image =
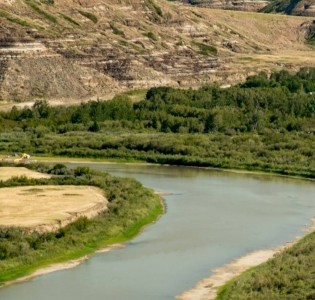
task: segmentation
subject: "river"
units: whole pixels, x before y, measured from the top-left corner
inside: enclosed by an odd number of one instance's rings
[[[140,165],[86,163],[81,165],[107,171],[114,175],[135,177],[145,185],[161,192],[170,193],[164,197],[167,211],[155,224],[146,228],[143,233],[128,243],[127,247],[106,253],[95,254],[88,260],[76,268],[60,271],[35,278],[31,281],[6,287],[0,290],[0,300],[102,300],[168,300],[191,288],[201,279],[209,276],[212,269],[223,265],[238,257],[256,250],[278,246],[292,240],[297,236],[303,234],[303,228],[310,225],[310,220],[315,214],[315,182],[266,175],[238,174],[221,171],[194,168]]]

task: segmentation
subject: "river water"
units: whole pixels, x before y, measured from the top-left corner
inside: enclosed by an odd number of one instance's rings
[[[192,168],[160,166],[113,164],[81,164],[109,172],[114,175],[134,177],[147,186],[159,191],[172,194],[164,197],[168,212],[159,219],[157,223],[146,228],[143,233],[128,243],[127,247],[106,253],[96,254],[78,267],[53,273],[36,278],[29,282],[18,284],[0,289],[0,300],[106,300],[161,300],[174,299],[176,295],[191,288],[201,279],[209,276],[212,269],[224,265],[232,260],[255,250],[273,247],[283,244],[302,234],[305,227],[310,225],[310,220],[315,214],[315,182],[260,175],[236,174],[220,171]]]

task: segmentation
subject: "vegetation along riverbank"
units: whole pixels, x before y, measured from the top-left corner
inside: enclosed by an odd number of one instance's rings
[[[297,298],[300,292],[288,279],[297,278],[300,271],[305,267],[309,268],[314,251],[309,251],[305,256],[305,237],[300,236],[284,245],[274,248],[260,250],[249,253],[227,264],[212,271],[211,276],[200,281],[193,289],[186,291],[177,297],[177,299],[184,300],[212,300],[235,299],[309,299],[308,296],[313,294],[313,289],[306,285],[306,289],[301,296],[301,298]],[[293,246],[296,249],[294,253],[298,252],[299,260],[302,265],[299,269],[288,264],[291,251]],[[308,237],[313,243],[315,226],[315,219],[312,219],[312,225],[304,233],[310,233]],[[304,278],[308,281],[313,281],[312,268],[304,273]],[[275,274],[279,275],[279,271],[283,272],[278,279],[278,283],[274,285],[269,284],[273,279]],[[240,292],[244,285],[247,289],[245,298]],[[248,291],[252,284],[254,284],[252,290]],[[270,272],[271,276],[266,273],[266,269]],[[263,268],[266,263],[270,267]],[[253,274],[253,278],[249,274]],[[234,291],[235,286],[237,287]]]
[[[18,109],[14,107],[9,111],[0,113],[1,126],[0,131],[0,149],[1,153],[23,152],[40,155],[120,160],[205,167],[260,171],[311,178],[315,178],[315,84],[315,69],[305,68],[294,74],[285,71],[275,72],[268,76],[263,73],[250,77],[242,84],[224,89],[216,85],[205,86],[196,90],[184,90],[167,87],[151,88],[142,101],[134,102],[125,94],[107,102],[93,101],[76,106],[50,107],[46,102],[36,101],[33,107]],[[269,299],[307,299],[297,297],[301,288],[304,292],[303,297],[311,297],[312,286],[308,282],[315,282],[311,264],[315,249],[312,245],[315,240],[313,233],[260,268],[244,273],[248,281],[257,278],[257,288],[248,293],[252,298]],[[113,199],[112,209],[109,214],[101,223],[110,220],[120,223],[119,228],[125,228],[125,212],[129,216],[129,208],[120,213],[121,201],[114,195],[125,192],[119,186],[119,180],[112,193],[107,189],[106,196]],[[13,268],[20,263],[20,272],[24,274],[30,271],[32,258],[13,258],[12,269],[0,273],[3,281],[22,275]],[[220,295],[224,299],[243,299],[234,287],[240,286],[237,280],[221,290]],[[90,245],[100,244],[87,239],[87,246],[77,248],[81,254],[92,251]],[[74,181],[87,183],[90,177],[83,173],[83,177],[73,175]],[[70,250],[59,256],[64,260],[78,255]],[[38,261],[36,267],[49,263],[48,259]],[[72,233],[64,239],[67,248],[71,244],[67,238],[72,238]],[[120,240],[107,233],[109,240],[115,242]],[[69,227],[71,232],[79,231],[74,224]],[[153,211],[160,213],[160,206],[152,206]],[[244,282],[244,289],[256,284]],[[121,234],[114,225],[114,236]],[[93,230],[93,235],[97,241],[99,237]],[[85,236],[83,231],[78,239]],[[61,240],[54,235],[53,240]],[[50,181],[60,180],[53,177]],[[270,293],[264,294],[270,287]]]
[[[312,232],[291,247],[277,253],[273,258],[262,264],[247,271],[231,280],[221,287],[216,298],[217,300],[234,299],[307,299],[314,299],[315,295],[314,291],[315,273],[315,232]]]
[[[84,167],[79,167],[71,171],[61,164],[50,166],[39,164],[34,164],[27,166],[34,170],[54,175],[50,178],[31,178],[24,176],[14,177],[4,181],[0,181],[0,188],[27,186],[45,186],[49,185],[68,186],[92,186],[101,189],[108,200],[107,209],[94,218],[80,217],[70,224],[55,231],[48,231],[40,232],[20,227],[0,226],[0,285],[32,273],[36,270],[54,264],[80,258],[92,253],[108,245],[120,243],[128,240],[137,234],[146,225],[156,220],[159,215],[163,213],[163,207],[160,197],[151,190],[143,187],[139,182],[128,178],[117,178],[105,173],[94,171]]]
[[[301,69],[297,74],[291,74],[285,71],[275,72],[269,78],[265,73],[250,77],[242,84],[225,89],[215,85],[205,86],[197,90],[184,90],[165,87],[153,88],[148,91],[144,100],[133,103],[127,94],[106,102],[93,101],[77,106],[50,107],[46,102],[37,101],[32,108],[18,109],[14,107],[8,112],[0,112],[1,127],[0,132],[0,151],[5,154],[22,151],[36,155],[45,155],[75,157],[117,159],[156,163],[254,170],[290,175],[297,175],[311,178],[315,177],[314,147],[315,141],[315,91],[315,69]]]

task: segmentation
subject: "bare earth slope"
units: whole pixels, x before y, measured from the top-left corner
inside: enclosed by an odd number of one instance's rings
[[[312,19],[304,17],[294,17],[214,10],[180,5],[161,0],[88,0],[55,0],[53,4],[46,0],[0,0],[0,97],[4,100],[23,100],[41,98],[69,101],[111,96],[118,92],[129,88],[146,87],[158,85],[197,86],[207,82],[219,81],[225,83],[232,83],[242,80],[249,75],[264,70],[278,69],[283,67],[294,68],[304,65],[315,65],[315,52],[305,42],[305,34]]]

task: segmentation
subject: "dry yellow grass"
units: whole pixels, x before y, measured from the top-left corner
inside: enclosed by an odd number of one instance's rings
[[[78,3],[71,0],[55,1],[55,5],[46,5],[42,6],[46,13],[56,19],[56,26],[22,1],[13,0],[15,5],[0,3],[1,12],[7,12],[1,20],[3,27],[0,36],[14,38],[17,42],[2,49],[2,54],[17,53],[19,60],[9,60],[1,86],[2,98],[8,100],[21,98],[30,101],[21,105],[33,106],[34,89],[40,98],[50,99],[52,104],[68,104],[93,99],[108,99],[115,94],[131,88],[142,88],[160,85],[170,85],[186,87],[195,87],[215,81],[225,84],[233,84],[244,80],[247,76],[263,71],[279,70],[284,68],[294,71],[303,66],[315,66],[314,47],[306,43],[306,36],[314,18],[245,12],[218,10],[181,5],[167,1],[156,1],[154,6],[151,1],[135,0],[83,0]],[[38,34],[48,41],[45,45],[39,41],[25,43],[21,37],[25,36],[25,26],[21,26],[22,21],[37,28]],[[216,48],[217,54],[214,58],[209,51],[207,56],[203,50],[206,44]],[[116,58],[102,71],[92,65],[101,65],[112,60],[113,52]],[[88,12],[99,20],[94,23],[78,11]],[[0,109],[9,109],[14,103],[9,102]],[[116,67],[123,62],[126,69]],[[82,58],[80,53],[87,53]],[[73,26],[77,22],[81,26]],[[244,61],[244,57],[251,58]],[[49,71],[53,65],[53,72]],[[36,82],[36,89],[32,87]],[[91,66],[90,61],[95,61]]]
[[[39,172],[33,171],[23,167],[0,167],[0,180],[4,180],[3,181],[10,179],[12,177],[21,176],[25,176],[29,178],[33,178],[37,179],[42,178],[50,178],[51,176],[47,174],[44,174]]]
[[[31,230],[46,231],[56,230],[61,227],[66,225],[76,220],[79,216],[93,217],[107,208],[107,201],[103,194],[103,191],[97,188],[88,186],[34,186],[7,188],[0,188],[0,226],[15,226],[27,228]]]

